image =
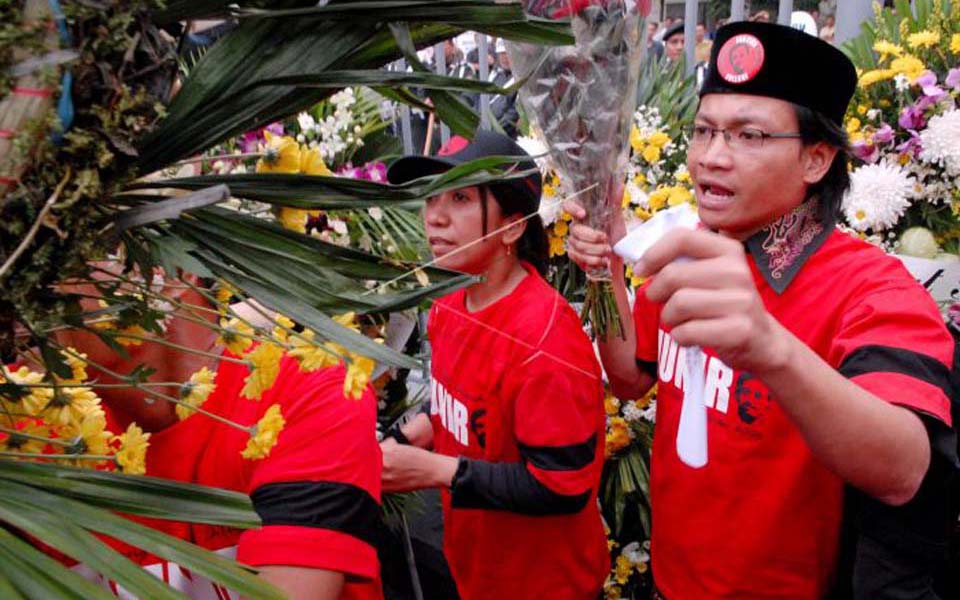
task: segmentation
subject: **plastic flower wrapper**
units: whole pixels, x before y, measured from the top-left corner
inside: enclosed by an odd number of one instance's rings
[[[570,19],[575,39],[574,46],[548,47],[508,42],[508,50],[517,72],[530,75],[519,96],[529,118],[542,131],[567,196],[574,196],[585,209],[589,226],[607,232],[620,204],[622,182],[627,166],[627,153],[641,60],[645,48],[644,21],[650,7],[650,0],[525,0],[524,7],[528,14],[545,19]],[[583,316],[591,321],[594,335],[604,337],[612,334],[623,336],[623,329],[612,291],[610,270],[605,268],[590,270]]]

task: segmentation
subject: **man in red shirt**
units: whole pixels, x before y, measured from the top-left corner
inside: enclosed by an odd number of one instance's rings
[[[688,158],[703,230],[674,232],[650,249],[633,270],[651,278],[637,293],[632,318],[623,281],[614,281],[627,339],[604,339],[599,352],[616,395],[636,398],[658,383],[658,410],[651,469],[653,574],[660,595],[671,600],[730,598],[822,599],[836,582],[845,483],[862,492],[871,505],[889,508],[912,501],[936,457],[940,435],[949,431],[953,343],[934,303],[897,259],[834,228],[834,216],[849,183],[842,120],[857,79],[853,65],[838,49],[796,30],[765,23],[735,23],[718,31],[691,136]],[[684,347],[701,346],[706,354],[704,400],[708,413],[708,464],[695,469],[680,461],[675,445],[684,389],[689,386]],[[614,272],[624,267],[609,247],[623,235],[622,223],[609,236],[581,225],[573,226],[569,255],[584,267],[610,262]],[[566,209],[580,219],[584,211],[570,202]]]
[[[125,360],[86,331],[70,331],[60,335],[60,341],[88,355],[90,374],[104,384],[115,380],[92,366],[98,364],[113,372],[126,373],[140,363],[155,368],[153,381],[185,381],[203,366],[215,371],[214,390],[203,404],[203,409],[245,426],[255,426],[269,408],[278,404],[286,424],[266,458],[250,461],[241,456],[251,434],[197,413],[179,421],[172,403],[147,399],[133,388],[98,388],[112,431],[121,431],[134,421],[150,433],[145,474],[249,493],[264,526],[244,532],[227,528],[147,519],[150,526],[258,568],[261,576],[289,594],[293,600],[380,599],[379,565],[374,544],[380,516],[381,455],[376,436],[376,398],[369,387],[357,401],[343,393],[344,365],[304,373],[295,358],[284,356],[274,385],[257,402],[241,397],[249,366],[228,360],[235,357],[227,351],[220,360],[183,352],[149,341],[129,349],[130,356]],[[133,548],[122,548],[125,554],[177,589],[198,600],[236,598],[229,591],[196,574]],[[204,352],[214,349],[218,332],[194,321],[173,317],[167,326],[165,339]],[[170,285],[163,294],[190,306],[207,304],[197,292]],[[129,597],[122,588],[81,566],[77,568],[123,597]]]

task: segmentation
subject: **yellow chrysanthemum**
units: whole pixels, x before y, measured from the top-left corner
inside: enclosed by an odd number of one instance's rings
[[[693,195],[690,190],[682,186],[676,186],[669,188],[670,192],[668,200],[668,206],[676,206],[681,204],[688,203],[693,199]]]
[[[566,244],[564,238],[559,237],[552,235],[548,236],[549,246],[549,254],[550,258],[557,256],[561,256],[566,254]]]
[[[554,235],[561,238],[565,236],[569,233],[569,226],[567,222],[562,220],[559,220],[554,223],[553,230]]]
[[[622,554],[616,557],[614,571],[616,580],[621,585],[626,584],[633,572],[633,565],[627,556]]]
[[[640,132],[638,128],[635,125],[631,130],[629,138],[629,142],[634,152],[638,154],[642,152],[645,144]]]
[[[849,135],[859,130],[861,126],[861,121],[856,118],[851,118],[846,124],[846,130]]]
[[[300,158],[300,165],[299,169],[301,173],[316,176],[333,176],[333,174],[324,162],[321,154],[319,148],[307,149],[301,147]]]
[[[559,218],[560,220],[568,222],[571,222],[573,218],[571,214],[565,211],[562,211]]]
[[[250,336],[254,335],[254,330],[246,323],[237,318],[233,318],[228,321],[224,319],[220,319],[220,326],[222,330],[217,341],[218,344],[226,346],[232,353],[239,356],[245,352],[252,344],[253,340]]]
[[[604,405],[605,413],[609,416],[614,416],[619,414],[620,406],[619,400],[615,397],[610,394],[607,394],[604,399]]]
[[[283,348],[275,344],[267,342],[261,344],[246,356],[252,363],[251,374],[245,379],[245,385],[241,393],[243,397],[254,400],[259,400],[264,392],[270,389],[273,385],[279,372],[280,363],[284,353]]]
[[[102,410],[100,406],[100,400],[90,387],[63,387],[54,389],[50,398],[42,412],[43,417],[51,426],[71,426],[81,423],[85,417]]]
[[[344,395],[353,399],[357,400],[361,398],[371,378],[375,365],[375,361],[367,357],[355,354],[351,354],[351,360],[346,373],[343,386],[343,391]]]
[[[667,143],[671,141],[669,135],[661,131],[657,131],[651,134],[647,140],[649,144],[660,148],[664,147]]]
[[[180,399],[184,404],[177,404],[175,408],[177,416],[182,420],[188,417],[195,412],[195,408],[202,406],[217,386],[214,382],[216,374],[205,366],[198,371],[191,375],[188,381],[181,385],[179,393]]]
[[[648,210],[641,207],[634,208],[634,213],[637,217],[643,221],[649,220],[653,216]]]
[[[236,291],[227,281],[219,280],[215,296],[217,304],[225,310],[226,307],[236,293]]]
[[[249,441],[241,454],[244,458],[255,460],[267,457],[277,442],[279,436],[285,425],[279,404],[273,404],[267,410],[257,424],[251,428]]]
[[[951,36],[950,49],[951,53],[956,55],[960,55],[960,33],[956,33]]]
[[[608,457],[629,445],[630,441],[629,427],[624,418],[620,417],[611,417],[608,422],[608,429],[605,439],[605,452]]]
[[[86,362],[87,355],[79,352],[72,348],[67,348],[68,352],[63,352],[62,355],[65,361],[72,371],[72,375],[69,379],[61,380],[57,378],[60,383],[80,383],[86,380],[88,376],[86,370],[87,363]]]
[[[284,228],[301,233],[306,233],[306,228],[310,215],[310,211],[288,207],[281,207],[276,218]]]
[[[31,416],[40,417],[53,396],[53,387],[32,387],[43,384],[43,374],[29,370],[27,367],[21,367],[15,371],[11,371],[0,365],[0,383],[8,383],[23,386],[32,386],[19,388],[4,393],[0,398],[11,412],[22,412]]]
[[[631,286],[634,288],[638,288],[644,283],[645,279],[644,277],[637,276],[633,271],[632,265],[627,265],[626,270],[626,277],[630,282]]]
[[[119,330],[115,338],[115,341],[124,346],[138,346],[142,345],[144,341],[142,338],[151,336],[149,332],[139,325],[132,325]]]
[[[116,463],[125,474],[141,475],[145,473],[145,462],[146,452],[149,446],[150,433],[144,433],[142,429],[132,422],[124,433],[114,438],[120,445],[115,455]]]
[[[648,197],[648,204],[653,211],[657,211],[663,209],[666,205],[670,195],[670,188],[661,187],[653,192]]]
[[[632,202],[632,198],[629,186],[625,186],[623,192],[621,200],[621,207],[626,208],[630,206]]]
[[[287,173],[294,174],[300,172],[301,154],[300,147],[294,138],[287,136],[276,136],[267,131],[263,132],[267,143],[263,151],[264,156],[256,162],[256,173]]]
[[[940,41],[940,35],[939,33],[927,30],[922,30],[908,36],[907,41],[908,44],[911,48],[916,49],[929,48],[937,45]]]
[[[675,178],[678,183],[691,183],[692,181],[691,177],[688,171],[682,171],[677,173]]]
[[[659,162],[661,155],[661,149],[658,147],[653,145],[649,145],[642,149],[641,154],[643,158],[647,163],[652,164]]]
[[[881,62],[890,56],[894,56],[897,57],[902,55],[904,51],[903,48],[886,40],[879,40],[873,45],[873,50],[879,54]]]
[[[555,186],[550,183],[544,183],[542,187],[542,196],[547,198],[551,198],[556,196],[556,190]]]
[[[294,321],[284,315],[277,313],[274,318],[276,325],[273,330],[273,337],[278,341],[283,342],[287,342],[289,338],[289,334],[288,331],[293,329],[295,325]]]
[[[80,454],[107,455],[111,453],[110,442],[114,437],[112,433],[106,429],[106,419],[103,410],[98,410],[86,416],[79,424],[66,428],[61,432],[61,437],[70,438],[79,438],[81,443],[76,448]]]
[[[861,88],[865,89],[872,85],[881,81],[892,79],[897,73],[894,69],[877,69],[875,70],[867,71],[860,76],[859,85]]]
[[[351,329],[355,331],[359,331],[359,328],[356,323],[356,313],[352,311],[333,316],[332,320],[342,326]]]
[[[910,81],[913,81],[926,71],[926,67],[922,61],[915,57],[910,55],[905,55],[894,59],[891,63],[890,68],[897,74],[903,74],[907,76]]]
[[[620,587],[616,585],[604,586],[604,600],[622,600],[622,592]]]
[[[868,108],[866,105],[861,104],[857,106],[856,111],[858,115],[863,116],[867,114]]]
[[[288,353],[299,362],[301,371],[308,372],[323,368],[334,366],[340,362],[344,353],[343,348],[332,342],[320,344],[315,341],[315,333],[311,330],[307,330],[291,339],[293,347]]]
[[[33,419],[29,419],[17,424],[16,428],[21,435],[5,433],[1,434],[3,438],[0,442],[0,451],[17,452],[27,454],[38,454],[42,453],[46,450],[48,443],[33,437],[46,438],[50,437],[48,428],[41,420]]]

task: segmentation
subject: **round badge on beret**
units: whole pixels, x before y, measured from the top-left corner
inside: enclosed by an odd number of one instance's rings
[[[721,77],[730,84],[742,84],[751,80],[758,74],[764,63],[765,53],[763,46],[758,38],[750,34],[738,34],[727,40],[721,48],[717,56],[717,70]]]

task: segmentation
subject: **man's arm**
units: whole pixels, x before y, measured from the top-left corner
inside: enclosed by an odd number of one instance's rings
[[[624,334],[623,338],[613,335],[598,339],[599,354],[613,394],[621,398],[641,398],[657,380],[639,366],[636,359],[637,342],[635,325],[627,294],[624,278],[615,276],[611,279]],[[574,202],[569,200],[564,203],[564,210],[573,216],[575,223],[571,228],[571,234],[568,240],[568,256],[584,270],[609,265],[612,274],[624,273],[623,260],[613,252],[608,235],[579,223],[587,217],[584,209]],[[619,222],[613,229],[615,237],[622,237],[625,226]]]
[[[648,300],[662,304],[661,321],[671,328],[671,336],[682,346],[705,346],[714,349],[722,361],[736,369],[749,371],[765,382],[773,396],[796,425],[817,458],[846,481],[887,504],[902,504],[914,496],[930,462],[930,446],[922,420],[908,409],[887,402],[843,376],[768,314],[756,289],[741,242],[703,231],[673,232],[649,250],[637,267],[640,275],[658,274],[647,288]],[[678,257],[692,258],[690,262],[675,262]]]
[[[259,568],[259,576],[286,593],[291,600],[337,600],[340,596],[345,580],[344,574],[337,571],[290,566],[271,565]]]

